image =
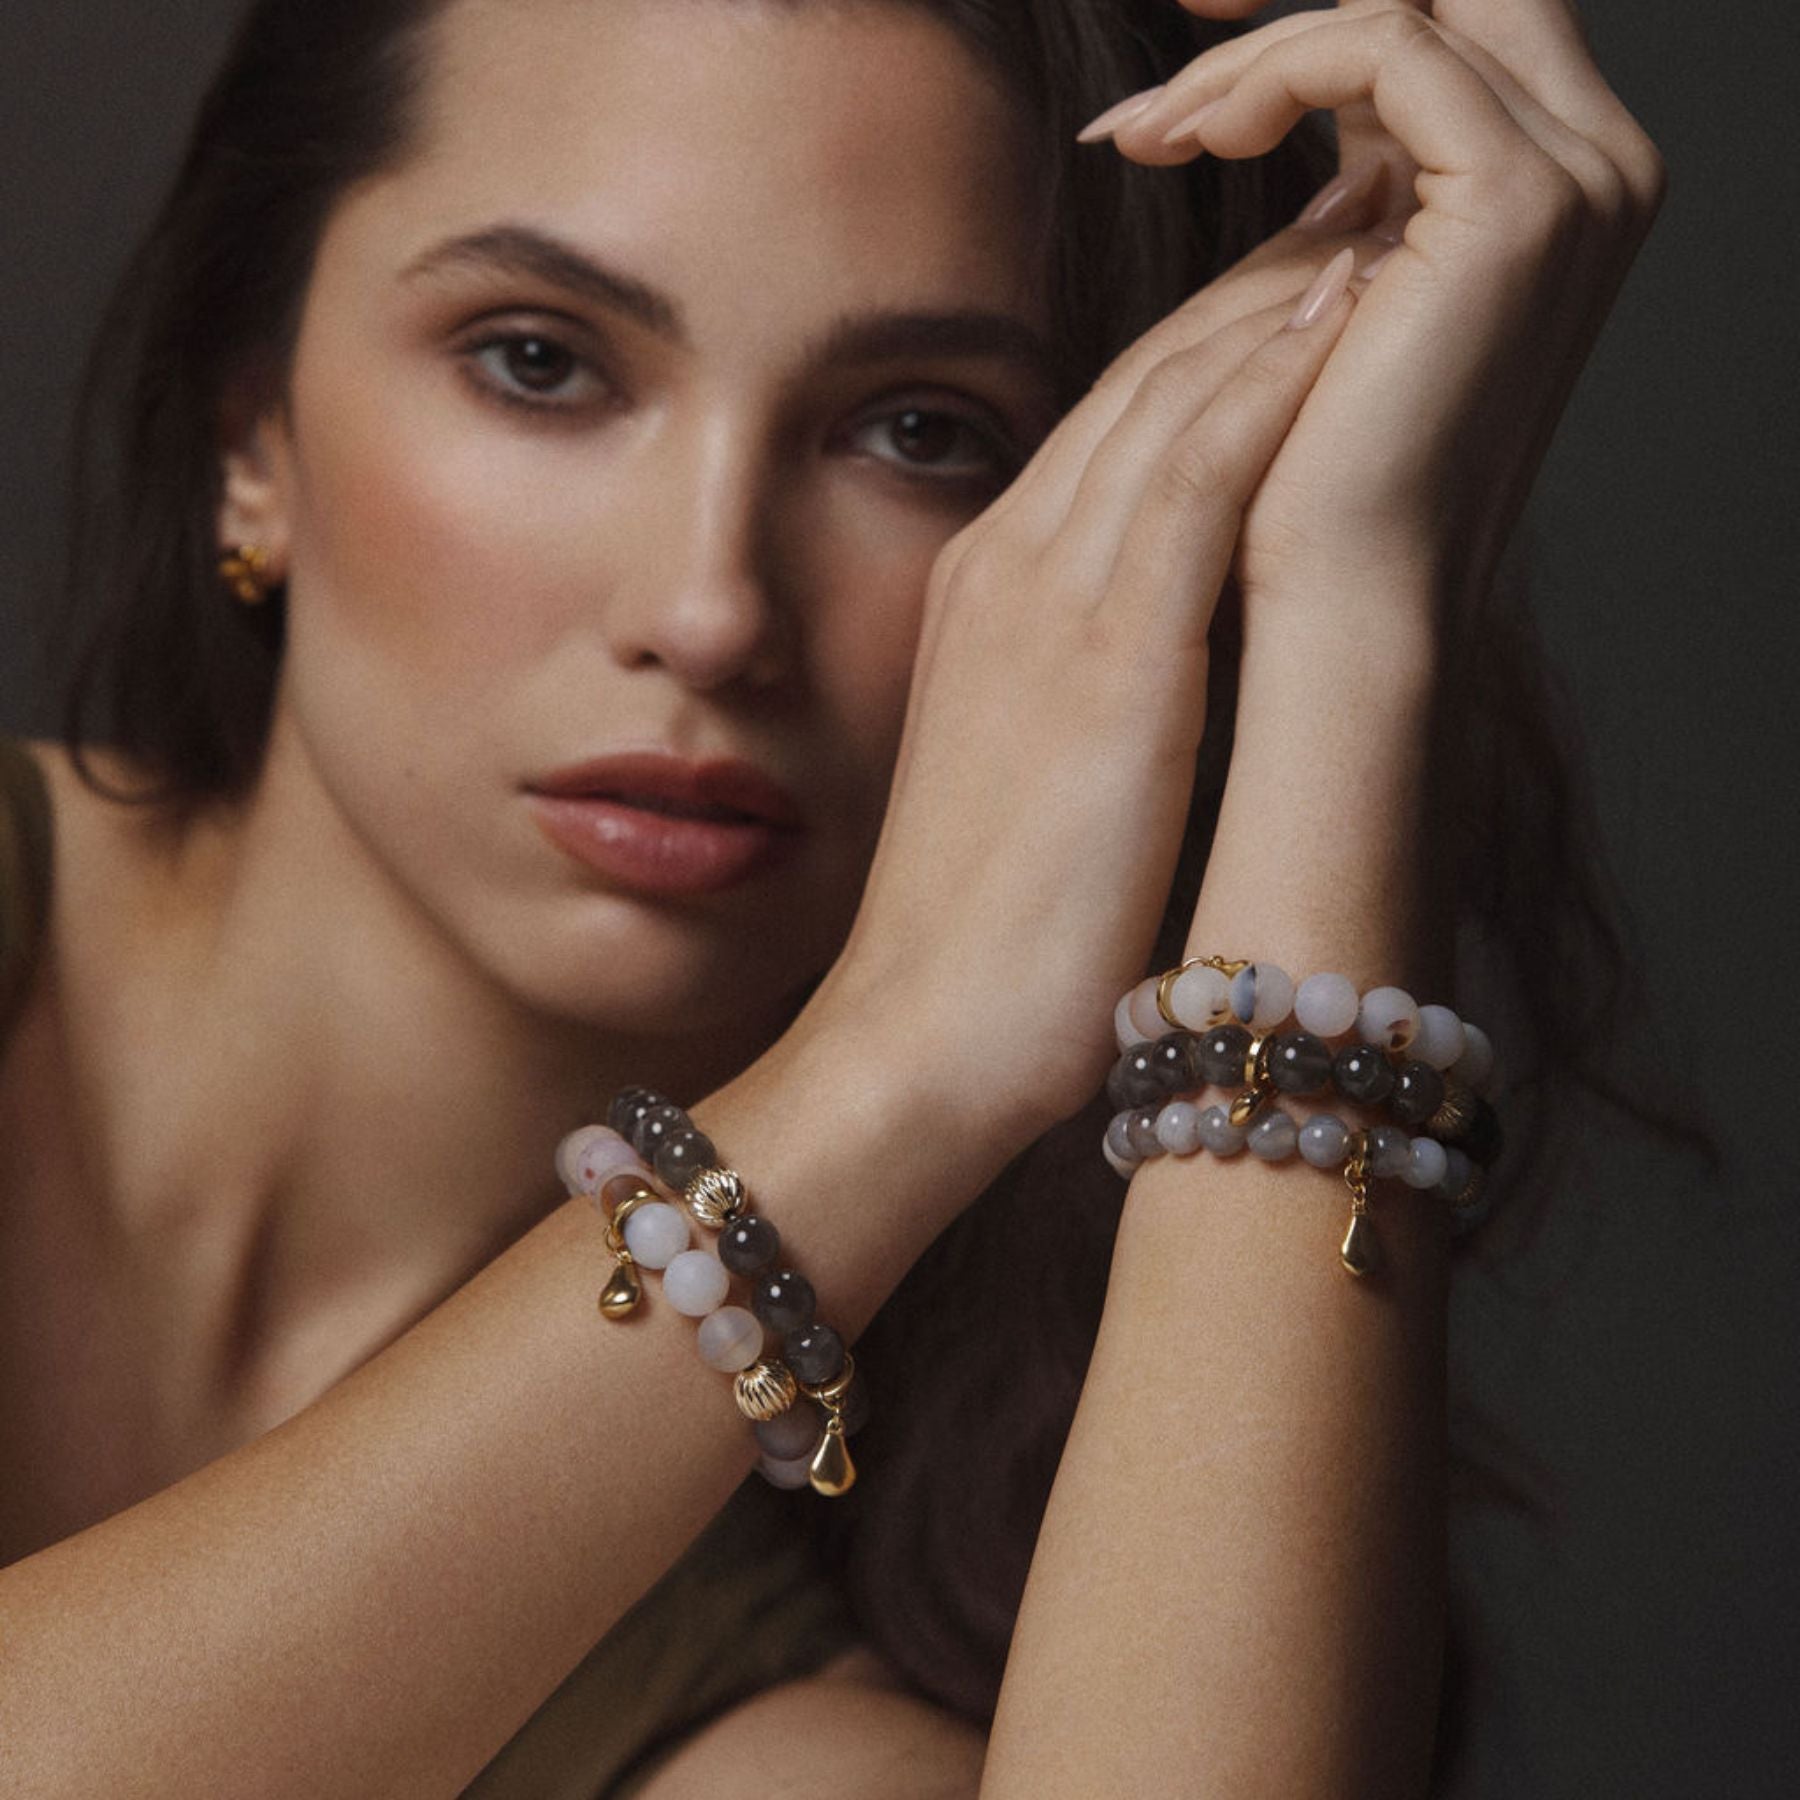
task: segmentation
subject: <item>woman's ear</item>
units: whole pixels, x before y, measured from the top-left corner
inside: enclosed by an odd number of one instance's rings
[[[287,581],[292,532],[293,466],[285,404],[276,399],[254,407],[248,403],[227,406],[221,429],[222,484],[218,518],[218,547],[223,557],[249,548],[261,553],[263,575],[271,587]]]

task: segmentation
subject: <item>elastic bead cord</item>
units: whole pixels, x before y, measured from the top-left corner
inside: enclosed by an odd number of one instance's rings
[[[778,1487],[807,1486],[833,1497],[848,1492],[857,1475],[844,1440],[867,1417],[866,1386],[854,1379],[854,1363],[836,1330],[818,1319],[812,1286],[794,1269],[776,1268],[782,1244],[775,1227],[756,1213],[742,1176],[717,1164],[715,1148],[680,1107],[643,1088],[627,1088],[613,1100],[606,1125],[583,1126],[564,1139],[556,1154],[556,1169],[571,1193],[590,1195],[607,1224],[607,1242],[616,1265],[600,1296],[600,1310],[611,1321],[630,1317],[642,1301],[642,1269],[661,1270],[664,1300],[698,1322],[697,1346],[708,1366],[734,1376],[734,1397],[759,1443],[759,1470]],[[754,1283],[750,1307],[728,1304],[734,1275]],[[692,1248],[692,1222],[717,1235],[717,1252]],[[781,1354],[766,1354],[770,1332],[780,1334]]]

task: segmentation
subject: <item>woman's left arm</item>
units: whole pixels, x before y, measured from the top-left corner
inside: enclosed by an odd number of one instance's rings
[[[1581,363],[1661,198],[1661,160],[1599,76],[1563,0],[1441,0],[1436,8],[1349,0],[1337,9],[1286,17],[1202,57],[1118,135],[1124,152],[1150,162],[1195,155],[1195,138],[1164,135],[1208,102],[1198,141],[1217,155],[1266,152],[1312,106],[1338,110],[1347,197],[1317,228],[1285,231],[1255,259],[1324,258],[1351,241],[1366,266],[1384,222],[1399,244],[1371,280],[1245,516],[1236,567],[1246,615],[1238,726],[1222,812],[1186,954],[1243,956],[1446,996],[1444,915],[1425,878],[1431,858],[1425,779],[1446,643],[1470,597],[1488,581]],[[1418,1796],[1425,1792],[1435,1720],[1442,1632],[1445,1225],[1440,1205],[1398,1186],[1375,1197],[1384,1272],[1359,1282],[1338,1264],[1346,1190],[1319,1170],[1202,1158],[1154,1160],[1133,1177],[1115,1252],[1100,1337],[1031,1569],[981,1787],[984,1800],[1087,1800],[1096,1794]],[[1258,10],[1244,0],[1182,0],[1215,17]]]

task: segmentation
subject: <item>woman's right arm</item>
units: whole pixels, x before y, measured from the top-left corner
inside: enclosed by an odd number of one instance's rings
[[[1176,855],[1203,717],[1206,632],[1246,503],[1344,322],[1341,302],[1312,331],[1282,331],[1307,271],[1272,265],[1207,291],[1122,357],[997,505],[949,545],[933,586],[890,809],[850,943],[793,1028],[739,1078],[691,1110],[801,1254],[835,1324],[853,1337],[929,1242],[1035,1134],[1088,1099],[1106,1070],[1112,999],[1143,970]],[[604,1325],[593,1302],[607,1259],[587,1202],[562,1207],[403,1337],[288,1423],[137,1506],[0,1573],[0,1794],[455,1795],[703,1526],[747,1471],[753,1453],[724,1381],[697,1360],[691,1325],[663,1306],[627,1330]],[[1121,588],[1189,596],[1180,631],[1151,641],[1102,604],[1130,522],[1148,510],[1171,521],[1165,540],[1139,529]],[[1034,569],[1024,548],[1055,520],[1058,557]]]

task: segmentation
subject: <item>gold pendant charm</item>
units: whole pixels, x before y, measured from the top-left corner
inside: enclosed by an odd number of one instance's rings
[[[841,1497],[855,1484],[856,1472],[845,1441],[841,1416],[834,1410],[827,1419],[823,1437],[813,1454],[809,1469],[809,1481],[815,1491],[827,1497]]]
[[[1228,1120],[1234,1126],[1246,1126],[1251,1122],[1264,1103],[1275,1091],[1268,1072],[1267,1059],[1270,1036],[1253,1037],[1246,1051],[1244,1078],[1247,1085],[1245,1090],[1233,1099],[1228,1110]]]
[[[1366,1213],[1353,1213],[1341,1246],[1340,1255],[1344,1267],[1351,1275],[1360,1277],[1370,1274],[1379,1266],[1378,1242]]]
[[[1351,1138],[1349,1155],[1344,1170],[1344,1179],[1353,1200],[1350,1221],[1340,1248],[1340,1257],[1345,1270],[1359,1279],[1372,1273],[1380,1266],[1379,1244],[1368,1216],[1370,1173],[1369,1132],[1357,1131]]]
[[[615,1270],[600,1293],[598,1304],[602,1315],[610,1321],[621,1320],[631,1315],[641,1301],[643,1289],[634,1262],[626,1252],[620,1256]]]

